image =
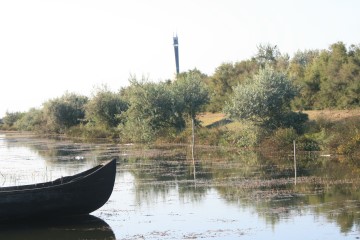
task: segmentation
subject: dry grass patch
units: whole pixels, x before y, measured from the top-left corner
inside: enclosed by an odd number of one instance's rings
[[[201,121],[202,126],[206,127],[210,125],[218,122],[226,118],[224,113],[213,113],[207,112],[205,113],[199,114],[197,118],[200,122]]]
[[[360,117],[360,109],[354,109],[350,110],[316,110],[304,111],[304,113],[308,114],[310,120],[314,120],[323,119],[333,122],[344,120],[352,119],[353,118]],[[196,118],[201,122],[202,126],[206,127],[217,123],[225,120],[227,116],[223,113],[215,113],[205,112],[207,113],[198,114],[200,115]],[[234,122],[232,122],[227,124],[226,123],[226,127],[231,128],[237,127],[239,125]]]
[[[310,120],[314,120],[323,119],[333,122],[351,119],[351,118],[360,117],[360,109],[353,109],[351,110],[318,110],[304,111],[304,113],[308,114]]]

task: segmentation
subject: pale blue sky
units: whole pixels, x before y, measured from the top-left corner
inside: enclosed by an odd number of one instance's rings
[[[360,43],[360,1],[354,0],[177,0],[0,0],[0,117],[4,116],[6,111],[26,111],[31,107],[40,107],[46,100],[60,96],[67,91],[89,96],[94,87],[105,84],[115,91],[127,85],[130,74],[136,74],[139,78],[143,75],[154,81],[173,78],[175,70],[174,55],[172,45],[173,34],[177,33],[179,37],[180,63],[180,71],[196,68],[210,76],[221,63],[241,61],[250,58],[256,53],[258,45],[264,43],[276,44],[282,53],[292,54],[298,50],[315,49],[327,49],[329,45],[341,40],[347,45]]]

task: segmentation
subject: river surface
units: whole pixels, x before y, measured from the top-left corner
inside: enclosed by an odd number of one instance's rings
[[[256,152],[245,150],[204,146],[198,146],[195,150],[195,161],[191,160],[190,147],[186,145],[168,145],[146,146],[128,144],[100,143],[79,143],[61,138],[53,139],[40,138],[30,134],[0,133],[0,186],[18,185],[48,181],[64,176],[75,174],[113,158],[117,158],[117,176],[113,193],[107,203],[89,216],[60,219],[43,223],[32,222],[17,224],[0,223],[0,239],[245,239],[360,239],[360,171],[355,158],[349,161],[323,153],[300,152],[297,156],[297,180],[295,184],[292,152],[280,151]]]

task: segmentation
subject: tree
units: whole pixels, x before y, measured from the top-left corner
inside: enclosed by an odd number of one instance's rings
[[[206,78],[202,78],[204,82],[208,85],[209,96],[210,98],[209,103],[206,108],[207,111],[216,112],[222,111],[225,102],[229,100],[229,97],[232,93],[233,87],[240,83],[244,82],[247,78],[257,71],[258,65],[256,61],[252,60],[247,60],[234,63],[224,63],[215,69],[215,73],[211,76]]]
[[[273,67],[279,71],[287,71],[287,70],[289,66],[289,60],[290,58],[288,54],[281,54],[281,53],[277,45],[273,45],[268,43],[269,44],[261,44],[257,47],[258,51],[256,55],[255,55],[253,59],[255,59],[261,68],[263,68],[267,65],[269,65]]]
[[[247,83],[234,88],[234,94],[230,101],[225,108],[225,112],[235,119],[240,119],[249,120],[259,125],[269,128],[274,128],[291,125],[297,123],[296,118],[298,117],[302,119],[304,116],[298,116],[291,111],[290,102],[297,94],[298,90],[287,77],[284,73],[275,72],[273,68],[268,65],[266,65],[264,69],[260,69],[258,74],[254,75],[252,79],[249,79]]]
[[[278,45],[264,44],[260,44],[257,48],[258,50],[257,55],[256,53],[255,58],[261,67],[265,67],[267,65],[272,64],[276,64],[276,62],[279,58],[281,55],[280,51],[277,46]]]
[[[191,119],[195,119],[197,114],[209,101],[209,93],[206,85],[203,81],[201,75],[194,73],[190,72],[183,77],[179,78],[174,82],[172,87],[174,95],[174,100],[178,102],[178,107],[180,111],[188,115]]]
[[[174,93],[172,90],[172,82],[163,82],[155,83],[151,82],[146,79],[138,80],[134,77],[130,81],[130,85],[127,89],[123,89],[122,91],[126,98],[129,104],[128,110],[121,115],[126,120],[124,125],[119,126],[123,133],[123,137],[133,141],[147,142],[152,140],[157,134],[167,129],[181,130],[185,127],[185,123],[179,101],[174,98]],[[137,130],[137,135],[132,133]]]
[[[195,119],[196,115],[204,104],[208,103],[208,92],[205,90],[206,86],[201,80],[201,75],[193,71],[180,74],[175,82],[163,82],[155,83],[151,82],[146,79],[138,80],[135,78],[130,79],[130,86],[122,91],[125,96],[129,104],[129,109],[121,115],[126,119],[125,125],[120,126],[125,138],[129,136],[130,140],[146,142],[151,140],[160,133],[174,131],[178,132],[182,130],[186,127],[186,123],[185,119],[188,115],[191,119]],[[137,134],[128,134],[133,132],[137,130]]]
[[[222,111],[223,106],[226,100],[227,101],[229,96],[232,92],[232,87],[239,83],[239,74],[233,63],[224,63],[217,67],[214,73],[212,76],[205,80],[208,85],[210,93],[210,103],[206,110],[213,112]]]
[[[60,133],[64,133],[67,129],[80,123],[84,119],[85,115],[85,105],[89,99],[87,97],[68,92],[59,98],[56,98],[48,101],[43,104],[44,106],[43,110],[46,123],[46,130],[52,132]]]
[[[304,93],[308,93],[304,96],[309,96],[308,99],[312,99],[309,108],[321,109],[328,108],[351,108],[358,107],[360,102],[358,92],[360,92],[358,81],[360,80],[360,64],[356,46],[352,45],[348,51],[344,43],[338,42],[331,45],[328,50],[321,51],[318,57],[314,59],[313,63],[309,67],[305,75],[304,82],[306,83]]]
[[[114,93],[109,90],[108,90],[106,86],[100,88],[99,87],[85,106],[85,110],[86,120],[90,122],[95,124],[104,126],[107,128],[117,127],[122,121],[120,117],[121,113],[128,109],[128,103],[121,97],[120,93]]]
[[[33,108],[31,108],[28,112],[24,113],[24,114],[15,124],[16,129],[26,131],[41,131],[44,124],[44,119],[42,110]]]
[[[314,103],[316,94],[320,89],[319,86],[320,82],[318,68],[313,62],[319,55],[319,51],[305,50],[307,51],[300,51],[296,52],[290,62],[288,73],[289,78],[293,81],[292,82],[300,87],[300,95],[296,96],[292,104],[298,109],[302,110],[305,109],[311,109]]]
[[[175,99],[179,102],[179,105],[183,112],[190,117],[191,121],[192,131],[192,158],[194,162],[194,156],[195,134],[195,122],[197,113],[201,110],[203,106],[209,102],[209,94],[207,88],[205,84],[202,80],[200,75],[195,73],[189,73],[184,77],[177,80],[174,84]]]
[[[6,114],[3,119],[3,122],[5,126],[9,127],[13,127],[17,121],[23,117],[25,113],[21,112],[6,112]]]

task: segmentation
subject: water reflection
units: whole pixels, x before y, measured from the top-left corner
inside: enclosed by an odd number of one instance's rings
[[[196,181],[193,180],[193,168],[185,151],[178,150],[184,154],[176,153],[172,159],[167,154],[148,157],[141,159],[134,156],[123,159],[124,163],[134,162],[129,166],[129,171],[135,176],[136,190],[136,201],[150,203],[159,198],[165,199],[167,195],[175,189],[181,199],[194,202],[200,202],[206,198],[208,193],[212,189],[216,189],[220,196],[230,204],[235,205],[242,209],[252,209],[269,224],[274,227],[287,219],[292,219],[298,216],[311,215],[318,217],[324,217],[327,221],[339,225],[341,233],[349,233],[360,228],[360,189],[359,171],[355,166],[343,164],[332,159],[315,158],[307,154],[299,158],[300,175],[297,186],[294,185],[292,161],[285,158],[278,160],[265,157],[256,152],[231,153],[218,149],[218,151],[199,149],[198,154],[198,159],[196,163]],[[177,152],[174,147],[172,152]]]
[[[101,219],[91,215],[85,215],[83,216],[77,216],[58,219],[50,219],[40,222],[31,222],[12,224],[0,224],[0,239],[6,239],[21,240],[26,239],[33,240],[54,240],[58,239],[64,240],[81,239],[108,240],[115,239],[115,235],[109,225]]]
[[[21,135],[14,133],[9,133],[5,134],[0,134],[0,186],[5,186],[18,185],[50,181],[65,176],[75,174],[92,167],[103,161],[111,159],[102,154],[102,151],[109,151],[108,147],[103,146],[99,147],[93,144],[78,144],[67,140],[63,141],[59,141],[55,139],[48,139],[40,138],[33,134]]]
[[[24,166],[15,166],[16,161],[21,164],[32,163],[23,168],[28,172],[20,172],[19,176],[32,183],[34,179],[26,178],[31,171],[50,171],[50,177],[55,178],[76,173],[114,157],[118,158],[118,175],[115,191],[109,203],[94,214],[108,221],[118,235],[131,239],[141,236],[142,227],[154,234],[169,234],[168,239],[191,237],[203,238],[210,235],[179,234],[174,237],[169,232],[183,231],[197,227],[208,233],[230,232],[230,239],[239,232],[239,228],[245,226],[249,229],[257,229],[265,223],[264,232],[277,238],[282,235],[275,231],[276,227],[288,228],[290,220],[301,218],[301,225],[313,225],[317,223],[328,227],[338,233],[337,237],[343,238],[352,233],[359,235],[360,223],[360,170],[356,165],[344,164],[334,158],[322,157],[320,153],[301,153],[297,156],[298,164],[298,184],[294,187],[292,153],[243,151],[237,149],[200,147],[196,148],[196,160],[194,165],[191,159],[190,149],[187,145],[155,146],[125,145],[109,143],[94,144],[84,143],[75,143],[65,140],[60,141],[29,137],[20,137],[6,138],[0,136],[0,154],[6,152],[8,158],[0,158],[0,172],[11,174]],[[246,209],[247,213],[235,214],[239,209]],[[133,234],[123,235],[122,231],[130,231],[132,228]],[[161,229],[167,229],[170,225],[173,231],[157,231]],[[208,219],[210,212],[217,212]],[[201,227],[195,225],[200,222],[204,222]],[[28,151],[19,157],[21,151]],[[224,229],[218,228],[224,222]],[[123,176],[127,176],[126,180],[121,180]],[[189,210],[190,206],[195,206]]]

